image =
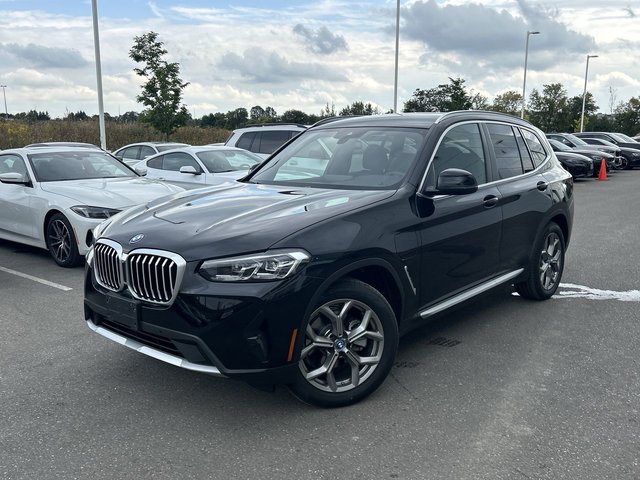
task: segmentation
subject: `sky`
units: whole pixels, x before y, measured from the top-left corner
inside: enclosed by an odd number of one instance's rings
[[[189,83],[184,92],[184,103],[195,118],[240,107],[271,106],[280,114],[291,108],[318,115],[325,105],[334,105],[337,111],[356,101],[370,102],[385,112],[393,107],[396,0],[97,0],[105,111],[113,115],[143,110],[136,101],[143,79],[134,74],[135,62],[128,57],[135,37],[155,30],[168,53],[167,60],[180,63],[181,78]],[[588,87],[603,113],[610,113],[611,106],[640,95],[640,0],[401,0],[398,100],[399,110],[416,89],[428,89],[447,82],[449,77],[466,79],[466,87],[493,100],[496,95],[512,89],[522,93],[526,31],[540,31],[540,35],[530,35],[527,76],[527,94],[550,83],[563,83],[570,96],[583,95],[586,55],[599,55],[589,62]],[[47,111],[53,117],[62,117],[68,112],[84,111],[91,116],[98,111],[91,0],[0,0],[0,85],[4,85],[9,114],[32,110]]]

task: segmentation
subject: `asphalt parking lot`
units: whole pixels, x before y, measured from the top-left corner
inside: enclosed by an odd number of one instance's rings
[[[91,332],[83,322],[82,297],[83,269],[60,269],[44,251],[0,240],[0,478],[12,479],[212,478],[217,479],[528,479],[636,479],[640,477],[640,286],[640,171],[613,172],[608,182],[585,180],[575,182],[575,222],[562,285],[555,298],[541,303],[526,301],[504,288],[440,318],[402,340],[395,368],[382,387],[362,403],[338,410],[317,409],[298,402],[283,389],[268,394],[237,382],[182,370],[121,347]]]

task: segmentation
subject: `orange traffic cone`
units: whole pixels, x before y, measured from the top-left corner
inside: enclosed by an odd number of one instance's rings
[[[598,180],[602,181],[603,180],[608,180],[608,179],[606,171],[606,159],[603,158],[601,161],[600,169],[599,171]]]

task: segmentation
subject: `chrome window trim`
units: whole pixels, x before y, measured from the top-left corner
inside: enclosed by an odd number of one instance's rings
[[[532,171],[504,179],[495,180],[478,185],[479,189],[482,186],[497,185],[518,178],[522,178],[527,176],[536,174],[540,170],[550,161],[551,156],[547,148],[539,135],[536,134],[534,130],[525,126],[522,126],[516,123],[511,123],[504,121],[480,119],[473,120],[467,120],[455,123],[450,126],[442,132],[435,147],[432,152],[417,191],[419,192],[423,192],[428,172],[437,151],[443,139],[451,129],[460,125],[474,123],[479,125],[489,123],[505,125],[512,127],[516,127],[527,130],[534,134],[540,140],[547,155],[544,161]],[[488,161],[489,157],[484,159]]]

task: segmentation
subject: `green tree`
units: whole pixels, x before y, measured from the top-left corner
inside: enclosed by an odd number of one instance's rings
[[[265,111],[261,106],[257,105],[250,109],[250,116],[251,120],[256,120],[262,118],[266,116],[266,112]]]
[[[246,108],[241,107],[231,111],[226,112],[226,129],[233,129],[240,128],[246,125],[248,120],[249,116],[248,112]]]
[[[335,104],[332,103],[330,106],[328,102],[327,102],[325,106],[321,111],[320,116],[320,118],[328,118],[337,116],[337,114],[335,108]]]
[[[632,97],[628,102],[620,104],[616,109],[615,130],[630,135],[637,135],[640,131],[640,97]]]
[[[496,96],[490,108],[493,111],[519,116],[522,106],[522,94],[514,90],[510,90]]]
[[[309,123],[309,117],[306,113],[299,110],[291,109],[283,113],[281,117],[281,121],[285,123],[290,123],[305,124]]]
[[[577,95],[568,99],[568,113],[571,123],[571,129],[565,130],[568,132],[575,131],[579,131],[580,127],[582,111],[582,95]],[[585,96],[584,124],[585,130],[587,125],[592,125],[595,120],[595,114],[599,108],[595,102],[593,95],[588,91]],[[594,128],[590,126],[589,129]]]
[[[366,104],[361,101],[357,101],[352,104],[342,109],[339,114],[341,116],[359,116],[379,114],[380,112],[379,108],[373,106],[370,102]]]
[[[448,84],[442,84],[428,90],[416,89],[412,97],[404,103],[403,112],[410,112],[439,111],[444,112],[456,110],[464,110],[471,109],[474,105],[473,96],[466,89],[464,85],[465,80],[460,78],[450,78]],[[477,102],[481,100],[481,96],[475,100]]]
[[[190,117],[185,105],[181,103],[184,88],[189,84],[180,78],[180,68],[178,63],[166,61],[164,57],[168,52],[163,47],[163,42],[158,40],[158,34],[152,31],[134,39],[134,45],[130,50],[129,55],[135,62],[144,64],[143,68],[133,68],[136,74],[147,80],[143,85],[141,94],[136,97],[137,101],[147,107],[139,116],[140,120],[151,125],[163,134],[166,140],[177,128],[186,124]]]
[[[569,107],[569,100],[567,96],[567,91],[561,83],[543,85],[542,95],[536,88],[531,93],[528,104],[529,120],[535,125],[545,132],[564,132],[572,130],[573,126],[573,121]]]

